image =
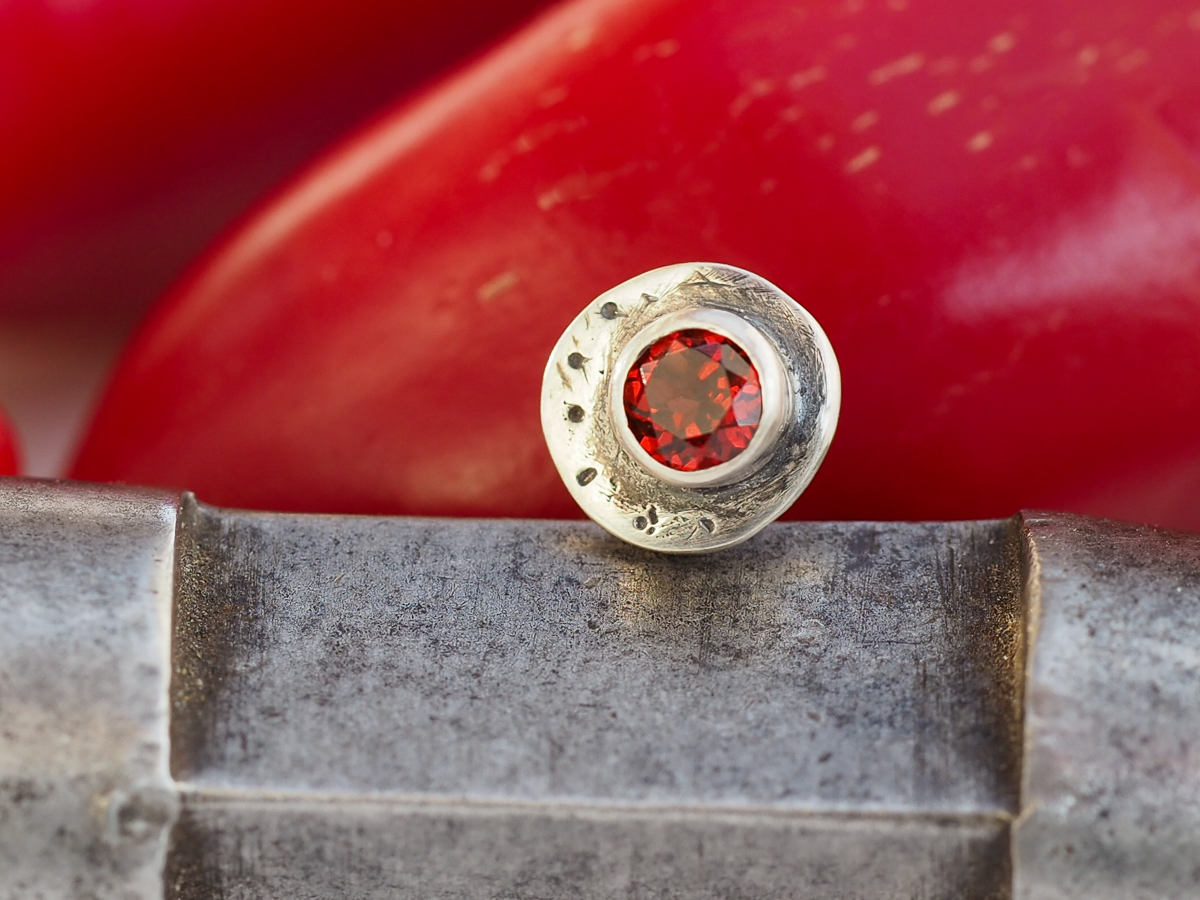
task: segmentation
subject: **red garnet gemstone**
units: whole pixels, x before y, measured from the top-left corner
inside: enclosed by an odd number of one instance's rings
[[[624,404],[629,426],[639,445],[659,462],[677,471],[695,471],[726,463],[746,449],[760,423],[762,408],[759,374],[744,350],[727,338],[704,329],[686,329],[663,336],[644,351],[627,374],[624,390]]]

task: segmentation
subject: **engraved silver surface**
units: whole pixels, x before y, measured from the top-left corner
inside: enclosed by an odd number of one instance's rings
[[[572,322],[552,351],[543,380],[542,423],[551,455],[570,492],[587,515],[615,536],[648,549],[678,553],[708,552],[741,543],[783,513],[811,481],[833,438],[840,406],[840,371],[831,344],[815,319],[789,296],[757,275],[733,267],[706,263],[688,263],[654,270],[627,281],[597,298]],[[732,339],[749,355],[760,375],[764,415],[748,449],[727,463],[694,473],[672,471],[638,448],[624,420],[622,393],[625,375],[637,356],[659,336],[687,327],[703,327]]]

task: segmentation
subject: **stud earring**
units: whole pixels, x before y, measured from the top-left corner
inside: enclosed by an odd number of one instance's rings
[[[663,552],[696,553],[721,549],[745,541],[783,513],[812,480],[834,436],[840,405],[840,373],[833,349],[816,319],[777,287],[748,271],[717,264],[683,264],[653,270],[618,285],[589,304],[569,326],[551,353],[543,380],[541,414],[546,442],[559,473],[584,512],[613,535],[639,546]]]

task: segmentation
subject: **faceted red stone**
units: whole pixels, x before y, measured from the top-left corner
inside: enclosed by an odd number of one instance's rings
[[[687,329],[663,336],[644,351],[627,374],[624,389],[624,405],[630,429],[638,442],[655,460],[679,471],[698,471],[729,461],[746,449],[760,423],[762,408],[759,374],[745,352],[728,338],[703,329]]]

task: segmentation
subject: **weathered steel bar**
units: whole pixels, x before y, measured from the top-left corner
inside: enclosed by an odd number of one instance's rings
[[[1068,516],[1026,515],[1024,521],[1030,553],[1028,601],[1031,611],[1022,810],[1015,836],[1016,894],[1022,900],[1200,898],[1200,535],[1159,532],[1147,528]]]
[[[178,811],[178,791],[168,771],[170,635],[177,499],[148,492],[0,478],[0,896],[8,900],[67,898],[161,898],[168,830]]]
[[[282,516],[214,510],[185,502],[179,541],[172,767],[184,790],[184,818],[173,842],[171,880],[181,897],[220,895],[364,897],[518,896],[847,897],[879,896],[1000,897],[1008,894],[1008,828],[1017,805],[1020,743],[1018,531],[1013,521],[941,525],[793,525],[775,529],[749,546],[712,557],[670,558],[620,544],[589,524]]]
[[[707,557],[664,558],[619,543],[588,523],[393,519],[234,512],[138,491],[12,480],[0,482],[0,897],[379,897],[1012,898],[1200,896],[1190,877],[1200,853],[1200,683],[1200,538],[1055,515],[970,523],[811,523],[774,526],[744,546]]]

